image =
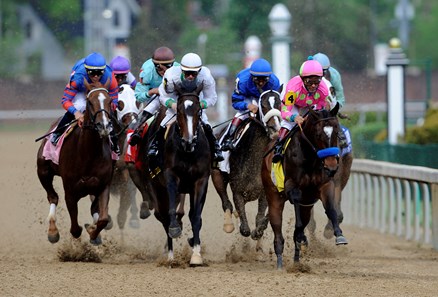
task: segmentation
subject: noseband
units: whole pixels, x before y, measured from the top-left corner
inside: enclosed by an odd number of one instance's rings
[[[90,106],[87,102],[86,106],[87,110],[90,115],[91,125],[84,125],[84,127],[93,128],[94,130],[98,130],[98,128],[96,122],[96,118],[99,113],[106,113],[111,120],[112,116],[109,111],[108,111],[103,108],[101,108],[98,110],[93,114],[90,108]],[[97,91],[103,91],[107,93],[108,95],[108,90],[104,88],[96,88],[91,90],[90,90],[87,95],[87,101],[89,101],[89,98],[91,94]]]
[[[338,147],[330,147],[323,149],[318,149],[308,138],[305,134],[303,130],[300,125],[300,127],[301,137],[307,142],[317,156],[321,161],[321,164],[329,177],[333,177],[336,173],[338,169],[339,161],[339,155],[340,151]],[[335,157],[336,159],[337,164],[336,169],[333,170],[329,169],[325,163],[325,159],[328,157]],[[325,121],[329,120],[336,119],[335,117],[329,117],[327,118],[319,119],[314,123],[317,123],[321,121]]]

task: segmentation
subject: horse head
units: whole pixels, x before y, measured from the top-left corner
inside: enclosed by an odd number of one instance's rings
[[[198,131],[200,124],[200,118],[202,110],[200,104],[199,95],[203,88],[203,84],[200,84],[196,89],[190,88],[191,89],[184,88],[184,85],[179,86],[178,84],[174,84],[176,92],[178,96],[177,109],[177,120],[176,120],[180,138],[180,144],[184,151],[189,152],[193,152],[197,141]]]
[[[281,95],[280,95],[282,87],[281,86],[280,90],[268,90],[262,93],[259,98],[259,117],[261,121],[265,126],[270,137],[272,139],[277,132],[278,132],[280,128],[281,116],[280,107],[281,109]]]
[[[138,116],[139,110],[135,96],[135,93],[131,86],[127,84],[123,84],[123,85],[119,87],[118,103],[117,112],[117,117],[119,124],[120,124],[126,127],[135,124]]]
[[[303,127],[302,133],[302,137],[306,143],[316,155],[318,159],[322,162],[324,169],[329,177],[333,177],[337,171],[339,163],[339,155],[340,151],[338,145],[338,133],[340,128],[338,120],[336,116],[339,109],[339,104],[337,104],[333,109],[329,111],[325,109],[319,111],[315,111],[311,108],[309,108],[309,113]]]
[[[109,78],[104,86],[100,82],[94,83],[88,83],[86,79],[84,79],[84,84],[87,90],[87,99],[86,110],[84,114],[84,127],[90,127],[98,132],[101,137],[108,137],[111,132],[113,128],[111,120],[111,99],[108,92],[108,88],[110,83]]]

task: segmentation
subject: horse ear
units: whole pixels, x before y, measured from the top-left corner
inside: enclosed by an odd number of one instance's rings
[[[332,116],[336,116],[338,113],[340,104],[339,106],[339,102],[337,102],[335,106],[331,111],[330,109],[330,113]]]
[[[277,91],[281,94],[283,89],[284,84],[281,84]]]
[[[202,90],[204,86],[204,82],[203,82],[196,88],[195,92],[197,92],[195,93],[199,95]]]

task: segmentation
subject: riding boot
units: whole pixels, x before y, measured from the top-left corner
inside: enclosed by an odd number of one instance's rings
[[[212,152],[213,160],[215,162],[220,162],[224,160],[224,158],[222,154],[221,148],[213,132],[213,130],[211,126],[207,124],[202,124],[206,136],[209,142],[210,147]]]
[[[156,133],[151,141],[149,148],[147,153],[148,157],[153,157],[157,156],[159,151],[159,147],[161,146],[161,143],[164,138],[165,130],[166,132],[166,127],[163,127],[160,125]]]
[[[274,155],[272,159],[273,164],[274,163],[277,163],[283,159],[283,155],[282,152],[284,140],[289,132],[290,130],[284,127],[281,127],[279,134],[274,147]]]
[[[111,144],[111,148],[113,152],[120,156],[121,154],[120,148],[118,142],[118,138],[114,130],[110,133]]]
[[[72,113],[68,112],[66,112],[58,124],[55,130],[55,132],[53,132],[50,140],[53,145],[56,145],[61,135],[63,134],[67,127],[66,125],[76,118],[74,116]]]
[[[341,150],[347,147],[348,147],[348,142],[344,132],[342,128],[340,128],[337,135],[338,139],[338,143]]]
[[[141,115],[139,119],[134,127],[134,131],[130,138],[129,143],[132,146],[134,146],[138,144],[142,137],[140,132],[141,128],[146,121],[151,117],[153,116],[152,114],[144,110]]]
[[[238,127],[242,121],[240,118],[236,117],[234,117],[232,121],[229,129],[226,136],[224,137],[222,147],[222,151],[226,151],[231,150],[235,148],[233,141],[234,135]]]

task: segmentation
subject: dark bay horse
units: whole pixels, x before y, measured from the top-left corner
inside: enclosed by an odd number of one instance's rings
[[[94,219],[94,223],[85,227],[90,236],[90,242],[94,244],[101,244],[100,232],[107,226],[109,220],[108,209],[110,185],[113,174],[113,160],[109,136],[113,128],[111,118],[111,100],[108,93],[109,80],[105,85],[98,83],[89,84],[84,81],[87,90],[86,107],[84,114],[84,122],[82,128],[75,127],[68,137],[64,138],[59,157],[59,165],[43,157],[43,151],[48,138],[44,139],[39,149],[37,157],[37,171],[40,182],[46,191],[50,207],[48,218],[49,222],[48,238],[50,242],[57,243],[60,237],[56,224],[56,208],[59,198],[53,187],[53,180],[55,175],[61,176],[65,195],[65,199],[71,221],[70,232],[74,238],[80,238],[83,229],[78,223],[78,203],[81,198],[91,194],[96,197],[91,205],[91,213]]]
[[[246,237],[251,236],[252,239],[257,240],[261,238],[268,224],[268,218],[266,213],[267,203],[260,174],[265,148],[271,140],[275,138],[280,127],[281,116],[280,111],[281,102],[280,97],[281,90],[268,90],[261,94],[258,103],[259,109],[256,115],[248,119],[247,122],[240,125],[240,130],[236,132],[237,142],[236,148],[229,152],[229,173],[221,168],[213,168],[211,174],[213,183],[222,201],[222,206],[224,213],[224,231],[230,234],[234,229],[234,225],[232,221],[233,205],[229,199],[227,192],[227,186],[230,184],[233,196],[233,201],[240,220],[240,234]],[[256,224],[255,228],[251,233],[245,209],[245,204],[251,201],[258,201],[258,211],[256,217]]]
[[[194,237],[190,237],[188,241],[193,251],[190,262],[190,266],[203,265],[200,242],[200,232],[202,225],[201,215],[205,202],[210,174],[211,154],[208,141],[203,130],[200,117],[202,111],[200,106],[199,95],[202,89],[202,85],[192,92],[188,92],[175,85],[178,96],[176,121],[168,127],[167,137],[165,141],[161,156],[143,161],[152,169],[151,173],[155,176],[149,184],[155,198],[155,207],[154,215],[162,224],[167,234],[168,259],[173,260],[173,239],[179,237],[182,232],[181,216],[185,213],[180,208],[184,206],[183,195],[189,193],[190,203],[189,217]],[[142,159],[146,155],[141,148],[139,153]],[[161,173],[156,172],[157,164],[161,169]],[[154,133],[152,126],[147,133]]]
[[[337,134],[340,127],[336,115],[339,108],[338,103],[332,111],[322,110],[314,112],[310,107],[308,114],[301,131],[294,129],[290,135],[290,141],[285,151],[282,163],[284,178],[284,191],[279,191],[271,176],[272,162],[272,152],[265,158],[262,168],[262,178],[266,193],[269,207],[269,220],[274,233],[274,247],[277,258],[277,268],[280,269],[284,266],[282,257],[284,246],[284,239],[282,233],[282,220],[285,203],[289,201],[294,204],[295,214],[295,230],[293,236],[295,247],[294,261],[298,262],[301,248],[307,247],[307,239],[304,233],[305,228],[309,222],[313,205],[320,199],[323,204],[326,214],[332,223],[337,245],[348,243],[343,235],[339,225],[335,202],[335,186],[334,177],[337,173],[338,168],[339,152]]]

